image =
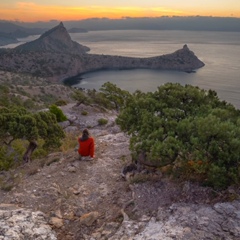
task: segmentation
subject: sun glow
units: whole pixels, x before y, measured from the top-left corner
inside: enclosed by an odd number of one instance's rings
[[[232,11],[230,13],[224,10],[212,13],[212,12],[203,11],[201,12],[195,9],[185,8],[150,7],[116,7],[108,6],[110,7],[102,6],[90,6],[74,7],[57,5],[44,5],[38,4],[31,2],[20,2],[10,5],[4,4],[0,5],[0,13],[1,19],[8,20],[16,20],[28,22],[40,21],[48,21],[53,19],[58,20],[64,21],[69,20],[79,20],[91,18],[104,18],[119,19],[125,17],[150,17],[173,16],[194,16],[198,15],[207,16],[229,16],[240,17],[239,11]]]
[[[14,8],[0,9],[0,15],[2,19],[10,20],[31,21],[38,21],[39,19],[47,21],[52,19],[71,20],[78,20],[90,18],[108,18],[117,19],[128,16],[129,17],[159,17],[165,15],[184,15],[183,12],[170,9],[160,8],[151,8],[129,7],[114,7],[108,8],[100,6],[78,7],[49,6],[37,5],[33,3],[18,3]]]

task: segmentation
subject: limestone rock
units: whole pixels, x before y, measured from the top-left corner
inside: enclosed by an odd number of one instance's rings
[[[72,41],[70,36],[63,24],[62,21],[59,25],[49,30],[43,34],[37,39],[33,41],[29,42],[26,43],[16,47],[13,51],[18,53],[35,51],[36,52],[59,52],[64,53],[79,54],[84,53],[90,50],[89,48],[81,45],[76,42]]]
[[[72,172],[72,173],[76,172],[76,167],[74,166],[70,166],[67,168],[68,172]]]
[[[217,239],[238,240],[240,239],[240,201],[236,201],[231,203],[220,203],[216,204],[212,207],[209,205],[178,203],[169,207],[169,209],[163,208],[159,208],[157,218],[153,217],[147,222],[142,220],[138,221],[130,220],[124,221],[119,229],[109,240],[119,239],[123,240],[127,235],[128,239],[140,240],[149,239],[155,240],[162,239],[172,239],[185,240],[208,239],[213,240]],[[134,231],[134,229],[138,229],[138,231]]]
[[[20,208],[14,207],[10,206],[0,206],[0,239],[9,240],[15,239],[42,240],[57,240],[56,234],[47,223],[45,215],[41,211],[34,212],[30,212],[32,211]]]

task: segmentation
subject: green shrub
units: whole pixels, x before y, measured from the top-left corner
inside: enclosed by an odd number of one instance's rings
[[[28,145],[28,141],[19,139],[12,141],[11,147],[4,145],[0,147],[0,171],[3,170],[7,171],[13,167],[17,166],[22,163],[22,159],[23,155],[26,150],[26,146]],[[32,156],[32,160],[38,158],[46,156],[49,153],[44,149],[43,148],[44,140],[40,139],[38,141],[38,145],[37,149],[33,152]]]
[[[132,175],[134,176],[130,177],[130,183],[132,184],[143,183],[151,180],[151,177],[149,175],[143,174],[138,174],[136,175]]]
[[[131,94],[127,91],[121,89],[114,84],[113,84],[109,82],[105,82],[100,89],[101,92],[100,93],[98,97],[98,98],[104,107],[111,108],[109,107],[110,105],[112,109],[113,108],[118,111],[122,108],[131,96]]]
[[[62,122],[67,120],[67,118],[62,111],[62,110],[55,105],[54,104],[49,107],[49,111],[52,113],[56,116],[57,122]]]
[[[229,173],[225,167],[220,167],[216,165],[212,164],[208,172],[208,177],[206,183],[211,186],[216,187],[214,188],[220,189],[225,187],[228,186],[231,180],[232,179],[228,177],[230,173]]]
[[[207,184],[217,189],[221,189],[226,188],[231,185],[240,184],[240,173],[239,169],[240,163],[240,141],[239,137],[240,133],[240,111],[234,108],[234,106],[219,99],[216,92],[212,90],[207,91],[190,85],[183,86],[179,84],[168,83],[160,87],[154,92],[145,93],[137,91],[127,98],[125,103],[121,106],[121,110],[117,118],[116,123],[120,125],[121,129],[130,135],[130,149],[134,158],[142,155],[143,161],[157,167],[163,167],[168,165],[172,165],[173,174],[179,175],[182,179],[186,178]]]
[[[47,105],[52,104],[57,101],[57,97],[52,94],[48,94],[44,93],[45,94],[39,94],[38,96],[39,100],[43,102]]]
[[[32,153],[31,151],[27,151],[29,147],[32,147],[33,151],[38,144],[37,142],[42,139],[44,141],[43,148],[47,150],[59,148],[61,145],[61,141],[65,136],[64,132],[57,122],[54,114],[50,112],[42,111],[34,113],[28,112],[25,108],[21,108],[14,106],[10,108],[0,108],[0,143],[12,148],[14,151],[7,151],[1,155],[4,155],[8,156],[9,153],[14,154],[16,153],[14,146],[14,144],[17,140],[23,143],[24,148],[23,149],[20,145],[18,150],[25,149],[23,154],[20,155],[22,159],[26,162],[30,161]],[[21,158],[18,156],[14,156],[14,158]],[[23,139],[27,139],[24,142]]]
[[[9,88],[8,86],[4,85],[0,85],[0,92],[1,96],[3,94],[9,94],[10,93]]]
[[[75,90],[73,94],[71,96],[73,100],[77,101],[77,105],[84,104],[90,104],[91,100],[84,91],[78,89],[76,90]]]
[[[0,149],[0,171],[5,170],[5,171],[10,169],[14,164],[14,155],[9,153],[8,154],[7,147],[5,146],[1,146]]]
[[[58,106],[62,106],[67,105],[67,102],[64,100],[59,100],[55,102],[55,105]]]
[[[106,125],[108,122],[108,120],[103,118],[99,118],[101,119],[98,119],[98,124],[101,125]]]
[[[87,111],[82,111],[81,114],[85,116],[89,114],[88,113]]]
[[[4,192],[8,192],[11,191],[14,186],[14,185],[10,183],[9,184],[7,183],[3,183],[5,184],[1,184],[1,190],[6,191]]]
[[[33,100],[31,99],[27,99],[27,100],[23,102],[23,106],[28,109],[35,109],[35,104]]]

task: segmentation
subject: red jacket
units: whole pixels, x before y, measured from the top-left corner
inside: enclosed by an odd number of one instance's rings
[[[94,153],[95,149],[94,144],[94,139],[91,137],[90,136],[87,140],[81,141],[79,137],[78,139],[79,145],[78,153],[82,156],[87,156],[94,157]]]

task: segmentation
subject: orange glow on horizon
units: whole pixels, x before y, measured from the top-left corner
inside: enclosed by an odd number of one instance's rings
[[[202,16],[225,17],[240,17],[239,11],[228,13],[223,11],[221,12],[198,12],[195,10],[188,10],[187,12],[182,10],[170,9],[162,8],[158,7],[154,8],[132,7],[108,7],[108,8],[100,6],[78,7],[49,6],[39,5],[32,3],[24,3],[22,2],[11,8],[0,8],[0,15],[2,20],[14,20],[26,22],[44,21],[55,20],[65,21],[72,20],[80,20],[92,18],[101,18],[120,19],[124,17],[131,17],[135,18],[146,17],[177,16],[195,16],[199,15]]]

